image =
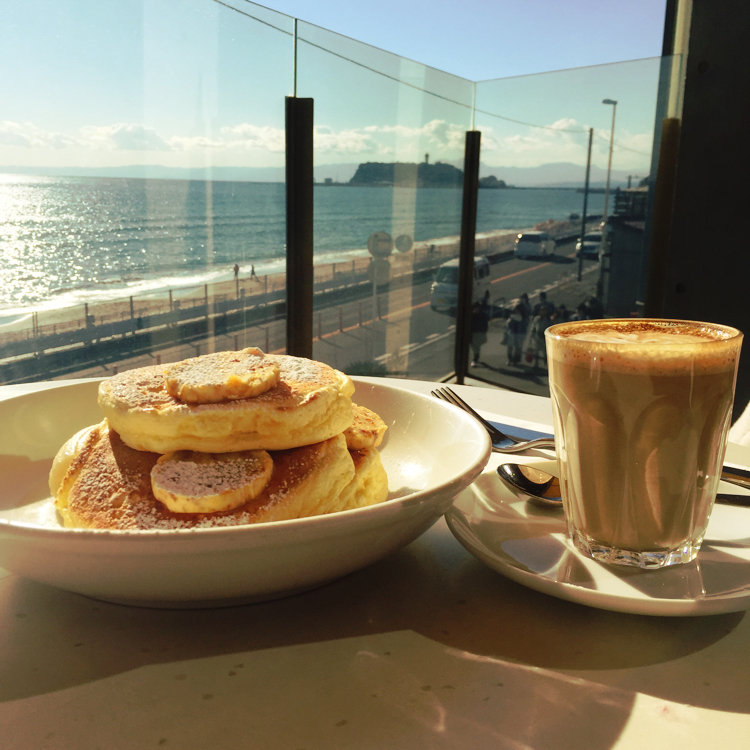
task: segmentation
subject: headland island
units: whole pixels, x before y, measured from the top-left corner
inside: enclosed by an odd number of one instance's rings
[[[332,185],[398,187],[438,187],[459,188],[463,186],[464,172],[455,166],[441,162],[430,163],[427,156],[422,163],[388,162],[368,162],[359,164],[354,174],[348,182],[338,183],[328,178],[321,184]],[[496,189],[511,187],[493,175],[479,179],[479,187]]]

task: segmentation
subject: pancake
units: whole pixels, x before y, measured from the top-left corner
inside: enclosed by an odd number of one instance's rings
[[[98,425],[92,425],[80,430],[72,436],[61,446],[56,455],[49,473],[48,481],[51,497],[55,496],[71,464],[80,454],[84,449],[87,441],[90,440],[90,434]]]
[[[270,453],[274,466],[267,484],[259,494],[233,510],[210,513],[174,513],[154,497],[151,484],[151,472],[159,458],[159,454],[131,449],[105,421],[87,430],[83,438],[75,436],[59,450],[50,474],[50,483],[57,510],[65,527],[130,530],[169,530],[231,526],[306,517],[338,509],[336,500],[344,488],[351,486],[355,473],[354,464],[342,434],[312,445]],[[60,478],[62,466],[67,467]]]
[[[353,403],[353,424],[344,432],[347,442],[347,447],[351,450],[362,450],[379,446],[387,429],[386,424],[379,415],[366,407]]]
[[[388,495],[388,479],[379,453],[374,447],[358,451],[350,451],[355,469],[355,475],[351,482],[343,489],[336,499],[331,511],[338,511],[359,508],[380,503],[386,500]]]
[[[355,386],[347,375],[320,362],[286,355],[261,355],[269,364],[278,366],[279,379],[276,384],[252,397],[232,398],[216,403],[192,403],[183,401],[168,392],[164,366],[151,366],[123,372],[100,383],[98,403],[110,425],[130,448],[159,453],[183,450],[218,453],[260,449],[281,450],[322,442],[346,430],[353,422],[351,398]],[[168,372],[179,372],[184,380],[194,383],[196,373],[170,366]]]

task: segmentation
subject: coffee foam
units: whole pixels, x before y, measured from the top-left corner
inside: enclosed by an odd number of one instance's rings
[[[742,341],[742,334],[732,327],[689,321],[673,321],[642,319],[611,319],[555,325],[546,330],[550,358],[569,363],[590,363],[597,359],[602,367],[632,371],[647,370],[651,373],[681,372],[690,369],[694,371],[711,372],[727,369],[734,366],[736,355]]]

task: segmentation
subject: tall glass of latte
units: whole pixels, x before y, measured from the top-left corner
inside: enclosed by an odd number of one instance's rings
[[[568,531],[577,548],[603,562],[655,568],[694,560],[702,543],[717,490],[729,427],[742,335],[738,330],[722,325],[688,321],[634,318],[580,321],[553,325],[546,332],[549,374],[564,509]]]

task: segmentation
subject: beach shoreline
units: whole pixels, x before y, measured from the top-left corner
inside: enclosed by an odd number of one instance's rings
[[[85,327],[87,321],[97,325],[150,315],[171,310],[175,307],[202,303],[206,300],[217,301],[245,297],[249,300],[260,295],[272,294],[286,289],[286,272],[255,275],[252,264],[245,264],[232,279],[232,268],[227,269],[227,279],[190,286],[179,286],[169,289],[125,296],[108,300],[54,308],[25,311],[16,309],[5,317],[0,309],[0,350],[3,342]],[[417,243],[406,253],[394,251],[389,258],[393,275],[399,275],[432,258],[436,265],[457,256],[460,239],[455,236],[439,238]],[[347,274],[360,275],[368,272],[372,257],[363,249],[361,257],[351,257],[357,251],[350,251],[350,259],[316,264],[314,268],[314,284],[321,285],[332,282]],[[500,252],[510,247],[517,230],[497,230],[477,235],[477,254]]]
[[[32,311],[0,326],[0,363],[15,363],[12,369],[17,372],[22,362],[37,359],[46,352],[69,349],[107,340],[113,346],[124,337],[128,339],[148,330],[175,336],[182,326],[187,331],[210,318],[248,316],[256,321],[263,317],[269,320],[284,314],[286,302],[286,272],[256,276],[252,267],[250,274],[240,272],[233,278],[204,284],[198,287],[180,288],[66,308]],[[409,283],[410,279],[429,277],[442,262],[459,256],[460,237],[452,236],[416,243],[406,252],[393,251],[388,258],[389,270],[387,281],[391,283]],[[361,295],[362,285],[372,284],[371,257],[351,257],[346,260],[319,264],[314,267],[314,292],[323,305],[350,289]],[[475,254],[487,256],[496,261],[512,253],[514,239],[519,230],[498,230],[476,234]],[[544,228],[561,237],[569,236],[578,229],[570,222],[544,222]]]

